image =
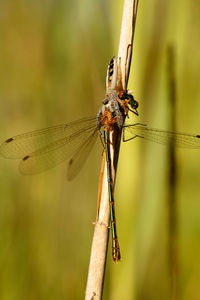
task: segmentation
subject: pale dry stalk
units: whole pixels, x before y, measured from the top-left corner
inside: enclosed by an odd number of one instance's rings
[[[104,277],[105,271],[108,241],[110,214],[107,175],[106,158],[104,152],[103,157],[100,179],[98,208],[97,219],[95,226],[92,244],[88,276],[86,291],[85,300],[93,300],[102,299]],[[125,0],[124,5],[122,22],[118,54],[118,58],[121,58],[122,86],[125,91],[127,86],[131,61],[136,14],[139,0]],[[114,185],[119,151],[121,136],[121,131],[115,132],[111,131],[109,136],[111,161],[113,186]]]

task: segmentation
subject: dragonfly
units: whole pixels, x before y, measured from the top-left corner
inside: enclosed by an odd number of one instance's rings
[[[69,180],[73,179],[80,170],[99,136],[106,153],[108,190],[109,195],[110,213],[110,225],[112,237],[112,256],[114,262],[118,262],[121,257],[116,227],[116,222],[114,206],[114,194],[112,180],[109,132],[113,130],[117,127],[122,133],[122,138],[123,142],[138,138],[146,139],[152,141],[163,144],[167,144],[173,142],[176,146],[196,149],[200,148],[200,135],[182,133],[159,129],[152,128],[144,124],[136,123],[127,124],[126,120],[131,112],[138,117],[138,103],[130,92],[122,89],[120,65],[120,58],[113,57],[108,64],[106,80],[106,91],[101,108],[96,116],[83,118],[72,122],[46,128],[14,136],[4,141],[0,146],[0,153],[3,157],[8,158],[20,159],[19,168],[20,172],[25,175],[31,175],[40,173],[56,166],[64,161],[68,161],[67,176]]]

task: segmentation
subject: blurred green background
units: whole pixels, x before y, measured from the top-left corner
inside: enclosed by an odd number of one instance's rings
[[[17,134],[96,114],[101,104],[105,91],[105,79],[107,64],[113,55],[117,55],[123,5],[123,1],[56,0],[0,0],[0,141]],[[98,145],[99,151],[93,151],[84,168],[73,182],[66,182],[66,164],[36,176],[25,177],[19,174],[16,161],[0,159],[0,300],[84,299],[93,230],[92,222],[95,222],[99,174],[102,148]],[[168,191],[167,174],[168,170],[167,147],[143,141],[135,140],[121,146],[115,194],[116,198],[116,211],[118,222],[118,232],[122,255],[122,261],[117,265],[113,265],[110,248],[105,279],[104,299],[148,300],[153,299],[169,299],[169,292],[167,224],[168,216],[167,199]],[[140,0],[136,28],[132,65],[129,86],[139,103],[139,121],[160,128],[170,128],[170,115],[167,79],[167,46],[172,45],[175,51],[175,64],[177,95],[176,114],[177,130],[192,133],[200,133],[200,84],[200,0],[169,1],[159,0]],[[178,149],[176,153],[178,173],[176,193],[178,203],[180,278],[181,293],[184,300],[199,300],[200,261],[200,152],[196,150]]]

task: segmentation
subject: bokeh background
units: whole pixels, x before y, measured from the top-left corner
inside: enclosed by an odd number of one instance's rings
[[[17,134],[96,114],[101,104],[105,91],[105,79],[107,64],[112,56],[117,54],[123,5],[123,0],[71,0],[0,0],[0,141]],[[18,162],[0,158],[0,300],[84,299],[93,230],[92,223],[96,216],[98,185],[102,149],[100,143],[91,154],[86,164],[77,177],[71,182],[66,181],[66,164],[36,176],[22,176],[18,171]],[[113,265],[110,248],[105,279],[104,299],[148,300],[153,299],[170,299],[168,263],[168,164],[167,147],[143,141],[135,140],[121,146],[115,194],[118,231],[123,260],[117,265]],[[146,123],[153,127],[171,128],[167,78],[167,49],[170,44],[174,48],[177,97],[176,98],[176,126],[178,130],[190,133],[200,133],[200,0],[180,1],[140,0],[136,28],[133,56],[129,86],[140,104],[139,109],[140,117],[136,121],[134,116],[129,121]],[[199,300],[200,264],[200,150],[177,149],[176,153],[178,170],[176,186],[178,231],[178,242],[180,277],[179,282],[183,300]]]

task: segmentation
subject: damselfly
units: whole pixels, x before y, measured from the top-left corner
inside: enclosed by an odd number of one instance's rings
[[[62,162],[68,160],[68,179],[72,179],[81,168],[99,135],[103,143],[106,152],[107,168],[108,185],[110,208],[110,222],[112,237],[112,253],[113,259],[116,263],[120,258],[120,251],[117,237],[112,180],[110,163],[109,140],[109,132],[116,127],[122,131],[122,139],[125,142],[138,137],[154,141],[160,143],[167,143],[174,141],[175,145],[188,148],[200,148],[200,135],[187,134],[151,128],[146,125],[137,123],[135,124],[125,124],[125,120],[130,111],[137,115],[138,103],[128,91],[124,91],[121,86],[121,82],[120,59],[112,58],[108,66],[106,81],[106,93],[102,107],[97,116],[85,118],[69,123],[59,125],[18,135],[8,139],[0,145],[0,154],[7,158],[12,158],[21,159],[19,166],[20,172],[27,175],[39,173],[56,166]]]

